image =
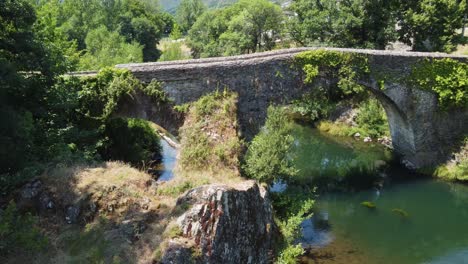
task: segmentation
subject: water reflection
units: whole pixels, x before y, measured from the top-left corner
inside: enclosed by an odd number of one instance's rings
[[[165,140],[161,140],[162,150],[163,148],[161,164],[159,168],[159,172],[160,176],[159,175],[158,181],[168,181],[172,179],[174,175],[173,172],[176,163],[177,157],[177,150],[166,142]]]
[[[353,187],[367,188],[376,183],[381,176],[378,172],[387,165],[392,158],[391,152],[387,150],[379,144],[369,143],[364,143],[348,137],[332,137],[322,133],[317,130],[307,126],[296,124],[294,128],[294,133],[295,143],[291,155],[293,157],[295,166],[299,170],[299,174],[296,178],[301,184],[306,183],[316,186],[320,189],[339,189]]]

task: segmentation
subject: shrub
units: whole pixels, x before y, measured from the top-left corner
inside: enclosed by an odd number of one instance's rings
[[[378,101],[378,100],[374,98],[370,98],[360,104],[357,115],[356,120],[359,130],[364,131],[362,135],[373,137],[389,136],[390,135],[388,123],[385,111]]]
[[[290,245],[281,251],[281,252],[278,258],[275,263],[278,264],[294,264],[298,263],[297,258],[304,254],[305,252],[301,244],[297,244],[295,245]]]
[[[285,108],[270,106],[267,111],[267,119],[265,125],[257,136],[253,139],[248,148],[245,158],[245,163],[243,167],[246,174],[250,177],[269,184],[276,180],[283,179],[287,179],[297,174],[297,172],[292,163],[292,159],[289,155],[294,140],[292,136],[292,122],[288,116]]]
[[[139,166],[146,164],[153,160],[160,158],[161,146],[159,136],[150,125],[146,121],[138,119],[131,119],[115,118],[107,122],[104,134],[108,137],[108,142],[101,151],[103,157],[110,160],[121,160]]]
[[[22,216],[17,209],[15,203],[11,202],[4,211],[0,211],[0,256],[10,254],[20,249],[31,251],[35,251],[43,249],[47,244],[46,238],[42,236],[38,229],[34,225],[36,220],[28,213]]]
[[[282,240],[280,244],[280,249],[276,263],[281,264],[297,263],[297,257],[305,253],[300,244],[295,244],[295,242],[301,235],[301,223],[312,216],[312,211],[314,204],[314,200],[310,198],[314,195],[313,191],[308,190],[297,186],[288,186],[284,193],[273,193],[271,194],[273,205],[275,212],[275,221],[280,230],[282,236]]]
[[[363,55],[333,51],[320,50],[307,51],[296,55],[294,59],[295,64],[302,69],[305,74],[305,83],[311,83],[321,74],[326,74],[329,78],[338,80],[335,96],[340,97],[363,92],[364,88],[357,83],[358,79],[368,74],[370,72],[367,58]]]

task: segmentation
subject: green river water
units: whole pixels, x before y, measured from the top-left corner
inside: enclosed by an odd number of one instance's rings
[[[308,255],[302,259],[302,263],[335,263],[390,264],[399,263],[403,264],[424,263],[468,263],[468,187],[462,184],[441,182],[428,179],[415,180],[410,173],[387,165],[384,176],[377,168],[391,159],[391,154],[377,144],[365,144],[353,139],[334,138],[323,134],[307,126],[298,125],[295,129],[295,149],[291,154],[296,158],[296,164],[299,169],[299,182],[324,186],[325,192],[320,192],[316,201],[314,216],[302,224],[302,237],[299,242],[311,249]],[[361,205],[362,201],[371,201],[377,206],[374,210]],[[340,190],[343,186],[347,186],[346,191],[332,192],[331,189]],[[360,187],[349,189],[350,185]]]

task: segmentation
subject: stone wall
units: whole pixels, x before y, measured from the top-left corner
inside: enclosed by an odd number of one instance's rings
[[[263,124],[266,116],[266,109],[271,104],[286,104],[301,97],[305,92],[315,88],[304,85],[301,70],[292,67],[292,59],[297,53],[316,48],[299,48],[229,57],[156,63],[124,64],[116,67],[129,69],[141,81],[148,82],[154,79],[162,82],[164,89],[176,104],[191,102],[208,93],[216,90],[231,89],[239,94],[238,112],[241,129],[244,137],[251,139]],[[455,56],[439,53],[402,52],[348,49],[326,48],[330,50],[368,55],[371,72],[370,78],[361,82],[373,91],[382,103],[387,113],[394,146],[397,153],[401,154],[410,166],[419,167],[435,164],[447,156],[448,149],[455,139],[468,132],[467,109],[462,109],[449,113],[438,113],[435,94],[408,87],[397,81],[404,78],[410,71],[411,65],[423,58],[444,58],[448,57],[468,62],[468,56]],[[391,76],[384,91],[380,91],[375,81],[383,76]],[[148,107],[141,104],[140,111],[145,112]],[[324,77],[323,82],[331,82]]]

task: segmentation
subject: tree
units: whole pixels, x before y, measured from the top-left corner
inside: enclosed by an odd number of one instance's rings
[[[192,49],[193,57],[207,57],[225,55],[234,55],[259,51],[270,50],[274,47],[275,43],[280,37],[282,29],[283,15],[280,7],[265,0],[242,0],[231,6],[223,9],[209,11],[203,14],[197,21],[189,32],[189,45]]]
[[[401,10],[398,14],[401,28],[399,31],[400,39],[407,44],[412,46],[413,50],[422,51],[435,51],[450,52],[454,50],[458,44],[464,43],[464,39],[456,31],[463,27],[464,16],[468,11],[467,0],[413,0],[409,1],[400,1]]]
[[[115,65],[120,63],[135,62],[141,62],[143,59],[142,47],[136,42],[130,44],[126,42],[124,37],[119,35],[117,32],[109,32],[105,26],[101,26],[100,28],[90,31],[85,41],[87,49],[81,60],[80,65],[80,69],[99,69],[111,65]]]
[[[298,15],[291,18],[288,24],[289,30],[292,38],[300,44],[305,45],[320,43],[342,47],[352,47],[384,49],[389,42],[396,39],[395,23],[396,22],[393,10],[393,1],[383,0],[364,0],[346,1],[324,0],[295,0],[289,9]]]
[[[288,180],[297,174],[297,171],[293,164],[293,159],[290,155],[294,140],[292,136],[292,121],[288,116],[285,109],[278,107],[270,106],[267,111],[267,118],[265,125],[257,136],[251,142],[245,157],[245,163],[243,168],[247,175],[260,181],[270,184],[278,180]]]
[[[157,45],[162,36],[165,25],[160,14],[161,13],[152,13],[150,8],[146,7],[149,6],[140,0],[127,0],[125,7],[126,12],[120,17],[120,34],[126,37],[127,42],[130,43],[134,41],[138,42],[143,48],[143,61],[156,61],[159,57],[161,53],[157,48]]]
[[[13,174],[24,167],[33,160],[37,159],[37,149],[33,147],[45,132],[41,130],[40,126],[41,119],[47,117],[47,89],[53,82],[57,74],[63,73],[66,69],[59,61],[67,59],[60,54],[51,52],[52,43],[46,42],[47,38],[43,38],[34,31],[35,27],[36,15],[32,6],[23,0],[5,0],[0,2],[0,130],[0,180],[1,192],[4,187],[12,182]],[[8,179],[6,184],[4,178]]]
[[[188,32],[192,26],[196,21],[200,15],[206,11],[206,7],[201,0],[183,0],[178,7],[176,13],[176,18],[177,22],[181,28],[184,33]]]

